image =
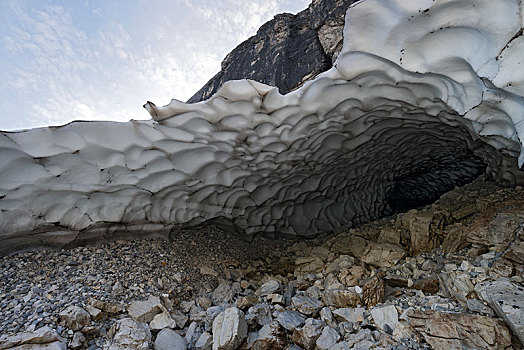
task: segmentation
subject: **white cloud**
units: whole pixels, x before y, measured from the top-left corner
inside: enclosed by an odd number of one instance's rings
[[[38,5],[6,0],[0,7],[9,19],[9,24],[0,24],[0,33],[6,33],[1,39],[5,49],[0,54],[5,64],[0,69],[9,78],[0,83],[0,104],[5,114],[0,117],[0,129],[8,129],[63,124],[76,119],[114,120],[144,119],[150,117],[141,106],[147,99],[165,105],[172,98],[186,100],[219,70],[222,58],[240,42],[255,34],[260,25],[282,11],[281,2],[274,0],[254,0],[247,2],[240,0],[195,1],[138,0],[118,5],[126,8],[111,8],[111,2],[107,2],[107,8],[94,7],[88,0],[81,5],[63,1],[52,1],[53,5],[47,5],[45,1]],[[308,1],[302,0],[286,6],[292,8],[300,2],[305,8]]]

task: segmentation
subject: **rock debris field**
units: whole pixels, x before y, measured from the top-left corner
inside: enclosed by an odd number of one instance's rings
[[[257,237],[249,243],[236,235],[210,227],[183,230],[174,235],[170,242],[157,240],[117,241],[59,251],[33,251],[0,258],[0,349],[352,349],[521,349],[524,338],[524,188],[503,188],[481,178],[473,183],[445,194],[433,205],[381,220],[339,234],[298,241]]]

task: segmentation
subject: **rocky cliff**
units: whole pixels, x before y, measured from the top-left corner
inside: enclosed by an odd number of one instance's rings
[[[252,79],[279,88],[279,92],[283,94],[292,91],[309,79],[331,68],[342,47],[342,33],[344,25],[344,18],[347,8],[357,0],[315,0],[307,9],[295,15],[291,14],[279,14],[272,20],[262,25],[256,34],[242,43],[227,55],[222,64],[221,71],[187,101],[192,103],[207,99],[217,92],[224,82],[231,80],[244,79]]]

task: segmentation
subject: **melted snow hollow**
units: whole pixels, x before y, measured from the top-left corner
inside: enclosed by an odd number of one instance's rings
[[[307,236],[339,230],[434,200],[442,193],[485,173],[503,183],[522,183],[523,176],[516,163],[524,164],[524,39],[522,35],[524,4],[516,0],[364,0],[353,5],[347,12],[343,49],[333,68],[286,95],[280,95],[277,88],[248,80],[229,81],[209,100],[190,105],[176,100],[161,108],[149,103],[145,106],[152,116],[151,121],[109,122],[76,122],[64,126],[0,133],[0,238],[3,242],[0,254],[37,246],[64,246],[102,239],[154,234],[165,235],[181,225],[195,225],[212,220],[248,235],[259,233]]]

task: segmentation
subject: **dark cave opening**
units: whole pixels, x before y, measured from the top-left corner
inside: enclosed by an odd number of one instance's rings
[[[465,185],[473,181],[485,172],[486,166],[482,160],[474,155],[471,150],[462,148],[463,149],[456,149],[445,157],[441,162],[428,161],[424,159],[418,160],[409,173],[403,176],[396,178],[391,189],[388,193],[386,200],[390,208],[396,213],[404,212],[431,204],[441,197],[441,195],[452,190],[456,187]],[[424,164],[424,166],[417,165]]]

